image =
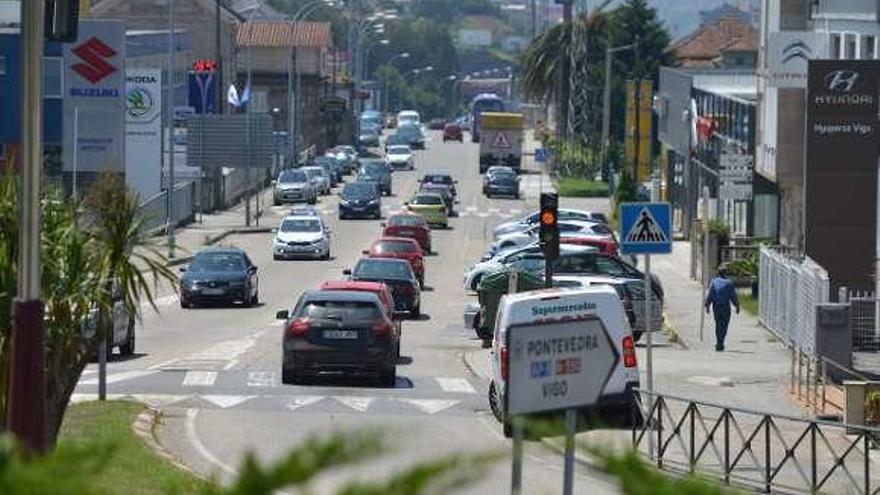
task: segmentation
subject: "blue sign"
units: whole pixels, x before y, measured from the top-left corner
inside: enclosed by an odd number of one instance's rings
[[[535,161],[539,163],[543,163],[548,161],[549,155],[549,150],[545,148],[537,148],[534,155],[535,157]]]
[[[196,114],[209,114],[218,113],[216,109],[216,80],[215,73],[211,72],[189,72],[188,77],[188,105],[194,108]]]
[[[625,203],[620,206],[620,245],[622,254],[667,254],[672,252],[671,211],[669,203]]]

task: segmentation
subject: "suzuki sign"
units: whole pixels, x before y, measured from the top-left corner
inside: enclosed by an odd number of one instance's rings
[[[120,21],[80,20],[77,42],[63,44],[64,74],[63,127],[63,169],[68,180],[76,179],[75,183],[80,190],[91,181],[95,173],[105,170],[123,173],[125,169],[125,129],[126,117],[124,23]],[[158,112],[159,93],[149,93],[130,94],[129,114],[143,113],[139,118]]]

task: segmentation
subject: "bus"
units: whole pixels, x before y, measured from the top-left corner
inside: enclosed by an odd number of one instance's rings
[[[471,132],[472,142],[479,142],[479,121],[481,112],[505,112],[505,106],[502,98],[496,94],[492,93],[484,93],[474,97],[470,105],[471,115]]]

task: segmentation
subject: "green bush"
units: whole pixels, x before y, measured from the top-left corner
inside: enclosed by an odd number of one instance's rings
[[[561,197],[605,197],[609,196],[609,185],[605,182],[599,181],[595,181],[580,177],[568,176],[562,176],[558,182],[558,192]]]

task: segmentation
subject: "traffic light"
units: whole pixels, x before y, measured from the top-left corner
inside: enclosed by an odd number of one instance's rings
[[[44,0],[45,4],[44,23],[45,39],[49,41],[66,42],[72,42],[77,41],[79,16],[80,0]]]
[[[559,256],[559,232],[557,222],[558,218],[558,195],[555,193],[542,193],[540,199],[540,214],[539,219],[540,223],[539,240],[546,260],[556,260]]]

